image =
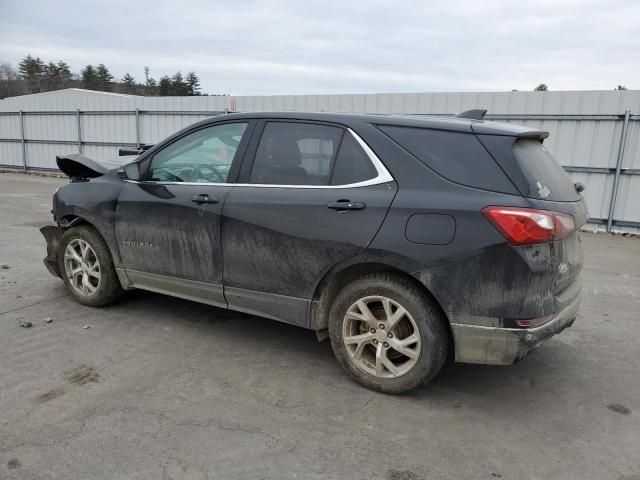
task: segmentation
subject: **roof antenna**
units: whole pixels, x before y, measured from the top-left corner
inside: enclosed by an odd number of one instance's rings
[[[488,111],[485,109],[471,109],[455,115],[457,117],[478,120],[483,120],[485,115]]]

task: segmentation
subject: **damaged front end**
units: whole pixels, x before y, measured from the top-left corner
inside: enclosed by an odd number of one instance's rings
[[[47,243],[47,255],[44,259],[44,263],[50,273],[55,276],[62,278],[59,266],[58,258],[60,245],[64,231],[59,225],[47,225],[40,228],[40,231],[44,237]]]
[[[52,275],[62,278],[59,263],[59,250],[65,229],[69,228],[81,220],[75,213],[79,206],[82,211],[86,208],[84,201],[89,201],[96,196],[94,191],[89,197],[87,190],[80,194],[73,194],[74,190],[78,192],[77,188],[83,188],[77,184],[83,184],[106,174],[138,158],[134,155],[121,156],[114,160],[98,160],[79,154],[57,155],[56,160],[58,168],[71,180],[71,185],[66,185],[57,191],[53,198],[53,208],[52,212],[57,225],[46,225],[39,229],[47,242],[47,255],[44,259],[44,264]],[[63,192],[67,194],[60,198]],[[69,192],[67,188],[73,188]]]
[[[126,155],[122,155],[115,159],[110,160],[96,159],[80,154],[70,154],[62,156],[57,156],[56,161],[58,168],[73,181],[86,180],[99,177],[112,170],[114,170],[134,161],[137,157],[137,154]],[[133,151],[124,153],[135,153]]]

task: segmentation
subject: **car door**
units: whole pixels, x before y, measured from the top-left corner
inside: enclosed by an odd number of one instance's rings
[[[370,243],[385,217],[397,189],[396,183],[377,157],[355,133],[339,126],[297,121],[274,121],[261,122],[257,128],[262,134],[252,141],[251,153],[243,164],[241,178],[228,197],[223,210],[222,231],[225,296],[229,307],[304,326],[309,326],[309,308],[317,283],[336,264],[358,254]]]
[[[128,278],[132,286],[225,306],[222,284],[222,259],[220,245],[220,221],[222,209],[237,174],[237,167],[244,152],[250,129],[250,122],[233,122],[198,127],[175,140],[154,154],[150,161],[144,161],[148,166],[141,182],[127,181],[119,197],[116,215],[116,233],[122,261]]]

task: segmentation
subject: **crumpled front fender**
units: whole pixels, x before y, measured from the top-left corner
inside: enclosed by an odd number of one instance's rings
[[[47,243],[47,255],[44,259],[44,264],[52,275],[62,278],[59,270],[58,255],[63,233],[64,232],[62,228],[56,225],[47,225],[40,228],[40,231],[44,237]]]

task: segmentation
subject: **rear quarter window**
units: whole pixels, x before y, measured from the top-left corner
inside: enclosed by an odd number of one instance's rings
[[[581,199],[571,179],[541,142],[534,139],[520,139],[514,142],[513,149],[514,155],[521,170],[529,185],[529,193],[525,196],[542,200],[559,201],[576,201]]]
[[[342,142],[335,164],[330,184],[333,185],[343,185],[352,184],[369,180],[376,177],[377,172],[367,155],[357,143],[355,139],[350,134],[346,134]]]
[[[512,194],[516,192],[515,188],[506,175],[473,133],[454,132],[412,127],[384,126],[377,126],[383,132],[424,164],[441,176],[456,183],[476,188]]]

